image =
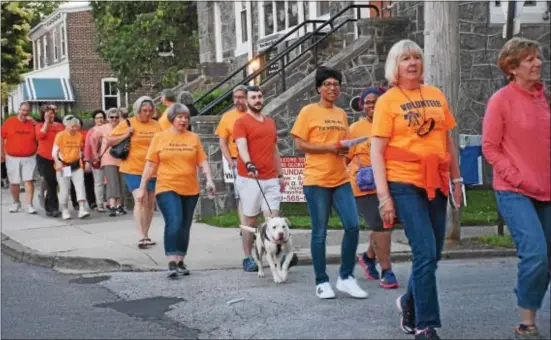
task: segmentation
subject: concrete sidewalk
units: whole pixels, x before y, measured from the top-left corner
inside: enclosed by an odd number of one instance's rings
[[[137,247],[138,233],[131,214],[113,218],[94,212],[89,218],[82,220],[74,219],[67,221],[46,217],[40,208],[38,215],[29,215],[25,212],[9,213],[11,198],[7,190],[2,190],[2,244],[4,252],[20,260],[46,266],[79,270],[165,270],[167,261],[164,254],[163,239],[164,221],[159,212],[155,213],[149,236],[158,244],[150,249],[142,250]],[[201,270],[241,268],[242,257],[241,240],[238,229],[213,227],[202,223],[193,223],[189,251],[186,261],[191,270]],[[311,263],[309,240],[310,230],[293,230],[292,234],[294,247],[301,265]],[[327,237],[327,254],[328,262],[338,262],[340,258],[340,245],[343,234],[342,230],[329,230]],[[393,259],[409,260],[410,250],[402,231],[396,231],[393,236],[392,251]],[[367,248],[369,240],[367,231],[361,231],[358,252],[363,251]],[[473,227],[474,234],[490,234],[495,232],[493,227],[484,228]]]

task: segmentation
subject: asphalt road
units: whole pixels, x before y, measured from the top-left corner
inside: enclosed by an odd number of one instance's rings
[[[239,270],[199,271],[175,281],[166,280],[163,273],[114,273],[84,277],[64,275],[48,270],[11,262],[3,256],[2,264],[2,338],[205,338],[320,338],[413,339],[398,330],[398,317],[393,300],[405,290],[384,291],[373,281],[368,282],[357,272],[361,286],[369,290],[370,296],[367,300],[355,300],[337,293],[338,299],[321,301],[315,297],[312,270],[310,266],[292,268],[288,283],[277,286],[267,277],[259,280],[254,273],[244,273]],[[443,327],[439,333],[445,339],[511,339],[518,314],[513,291],[516,273],[516,259],[441,261],[438,273]],[[538,320],[542,333],[549,339],[550,309],[548,292],[543,309],[539,314]],[[395,271],[400,283],[404,284],[409,272],[409,263],[395,265]],[[333,282],[336,276],[337,266],[329,266],[328,271]],[[235,299],[245,299],[230,305],[226,302]]]

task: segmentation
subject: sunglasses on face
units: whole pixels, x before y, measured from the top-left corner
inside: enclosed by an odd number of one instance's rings
[[[115,119],[119,119],[119,116],[110,116],[107,118],[114,120]]]
[[[433,118],[429,118],[429,119],[424,120],[420,127],[417,129],[416,133],[421,137],[428,135],[434,128],[435,126],[435,121]]]

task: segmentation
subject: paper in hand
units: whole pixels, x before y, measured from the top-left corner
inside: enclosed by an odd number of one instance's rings
[[[71,167],[69,166],[65,167],[62,168],[62,173],[63,177],[71,177]]]
[[[368,137],[359,137],[359,138],[344,140],[339,141],[338,144],[339,147],[344,147],[349,148],[356,145],[364,142],[368,140]]]

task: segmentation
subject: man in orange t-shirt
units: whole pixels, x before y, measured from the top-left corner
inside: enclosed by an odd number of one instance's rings
[[[315,85],[321,101],[306,106],[301,110],[291,131],[298,149],[305,153],[305,165],[303,187],[311,220],[311,249],[316,282],[316,296],[322,299],[330,299],[335,297],[326,270],[326,237],[329,214],[333,206],[343,225],[344,230],[341,265],[336,288],[356,298],[365,298],[369,295],[359,287],[353,274],[355,266],[360,224],[356,205],[346,167],[345,159],[348,149],[341,147],[339,142],[350,136],[346,112],[335,105],[340,93],[342,74],[336,70],[320,66],[315,73]]]
[[[20,106],[18,114],[7,119],[3,125],[1,130],[2,138],[2,144],[5,148],[6,168],[12,196],[14,201],[9,211],[13,213],[17,212],[21,209],[20,194],[20,186],[23,180],[26,194],[27,212],[30,214],[37,214],[33,206],[34,187],[33,182],[35,176],[37,143],[35,128],[35,121],[30,117],[31,105],[27,102],[23,102]]]
[[[245,219],[245,225],[255,227],[257,223],[257,216],[262,212],[267,216],[279,216],[280,203],[282,198],[281,194],[285,189],[285,183],[282,175],[280,158],[277,143],[277,130],[274,120],[262,113],[263,103],[263,97],[260,88],[253,86],[247,88],[247,104],[248,110],[246,114],[236,120],[233,130],[233,135],[238,148],[239,157],[237,161],[237,174],[236,181]],[[257,271],[258,267],[251,255],[254,234],[246,231],[242,231],[243,247],[246,256],[243,262],[243,267],[246,272]]]
[[[227,162],[229,167],[232,171],[234,181],[233,182],[233,190],[234,196],[237,201],[238,212],[241,225],[245,223],[242,206],[239,197],[238,190],[236,186],[236,170],[238,153],[238,149],[233,136],[234,125],[237,119],[246,114],[247,110],[246,92],[247,88],[243,85],[238,85],[233,91],[233,96],[234,108],[223,115],[216,129],[215,133],[219,138],[220,149],[224,158]]]

